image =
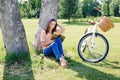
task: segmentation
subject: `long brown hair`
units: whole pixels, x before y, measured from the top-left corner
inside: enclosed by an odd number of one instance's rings
[[[57,25],[57,21],[55,19],[51,19],[48,24],[46,31],[46,35],[49,31],[50,30],[50,26],[49,26],[52,21],[55,21],[56,22],[55,26],[52,31],[52,35],[56,30]]]

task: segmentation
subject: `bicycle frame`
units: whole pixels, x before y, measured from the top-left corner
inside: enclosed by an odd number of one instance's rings
[[[93,28],[91,33],[93,33],[92,38],[92,44],[91,42],[93,49],[94,47],[94,40],[95,34],[97,30],[98,24],[101,19],[104,15],[104,13],[102,11],[95,7],[95,9],[102,13],[101,17],[98,19],[97,20],[94,25],[89,26]],[[88,26],[88,28],[89,28],[89,27]]]

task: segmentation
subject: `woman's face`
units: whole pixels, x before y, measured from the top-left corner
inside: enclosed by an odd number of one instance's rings
[[[51,21],[49,25],[51,31],[54,27],[55,27],[56,23],[55,21]]]

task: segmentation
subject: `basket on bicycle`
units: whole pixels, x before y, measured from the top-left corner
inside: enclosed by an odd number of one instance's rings
[[[108,18],[104,16],[100,21],[98,24],[98,26],[103,30],[101,31],[105,32],[114,27],[114,25],[112,21]]]

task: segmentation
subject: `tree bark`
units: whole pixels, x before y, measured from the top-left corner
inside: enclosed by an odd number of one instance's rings
[[[4,42],[7,54],[8,53],[16,53],[16,54],[20,53],[24,53],[29,52],[28,46],[25,33],[24,27],[21,20],[19,9],[18,4],[18,0],[0,0],[0,24],[2,32]]]
[[[57,15],[58,5],[59,0],[42,0],[41,10],[40,13],[39,26],[36,32],[35,37],[33,44],[33,47],[37,48],[35,47],[40,48],[41,44],[40,46],[40,39],[39,41],[40,37],[40,36],[42,29],[46,29],[48,24],[49,20],[53,19],[57,19]],[[39,49],[38,49],[39,51],[41,50]]]
[[[40,22],[39,26],[43,28],[44,29],[46,29],[48,24],[48,21],[51,19],[57,19],[57,15],[58,5],[59,0],[42,0],[42,3],[40,15]]]

